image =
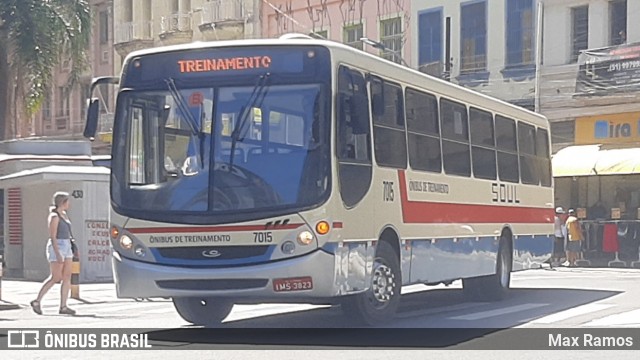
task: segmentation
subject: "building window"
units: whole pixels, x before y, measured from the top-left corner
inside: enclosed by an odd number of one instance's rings
[[[462,5],[461,10],[461,73],[465,73],[474,72],[486,69],[486,40],[487,36],[486,17],[486,1]]]
[[[57,116],[60,117],[64,117],[69,115],[69,100],[66,87],[58,87],[56,96],[57,98]]]
[[[401,63],[402,37],[402,26],[401,17],[381,21],[381,42],[387,50],[382,50],[381,56],[386,59],[397,63]]]
[[[46,91],[44,95],[44,97],[42,101],[42,108],[41,106],[42,112],[43,120],[48,121],[50,121],[52,116],[51,109],[51,99],[50,92]]]
[[[442,11],[438,10],[436,11],[430,11],[419,14],[418,21],[418,42],[419,52],[418,57],[420,67],[421,66],[434,63],[442,63],[442,45],[443,41],[442,30]]]
[[[105,44],[108,42],[109,36],[109,23],[108,12],[106,11],[101,11],[99,14],[99,28],[100,40],[100,44]]]
[[[572,45],[571,62],[576,62],[581,51],[588,48],[588,6],[581,6],[572,9]]]
[[[360,40],[363,36],[363,24],[358,24],[356,25],[348,26],[344,28],[343,33],[343,39],[344,43],[348,45],[358,49],[363,50],[363,45],[361,40]]]
[[[507,7],[507,23],[506,66],[519,66],[532,64],[534,60],[534,43],[533,0],[508,0],[506,5]]]
[[[626,35],[627,27],[627,0],[617,0],[609,3],[610,23],[610,45],[618,45],[626,43],[627,33]]]

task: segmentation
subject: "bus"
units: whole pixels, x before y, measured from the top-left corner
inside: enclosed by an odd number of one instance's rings
[[[368,325],[389,321],[397,311],[403,286],[415,284],[449,284],[462,278],[463,292],[472,299],[499,300],[509,291],[512,271],[540,267],[552,253],[554,219],[549,124],[543,116],[394,63],[343,44],[291,34],[277,39],[206,42],[145,49],[127,55],[120,77],[95,79],[92,86],[119,83],[113,130],[110,193],[110,237],[117,295],[122,298],[171,298],[180,317],[193,324],[214,325],[222,322],[235,304],[282,303],[338,304],[357,323]],[[85,137],[95,137],[100,105],[98,99],[89,99]]]

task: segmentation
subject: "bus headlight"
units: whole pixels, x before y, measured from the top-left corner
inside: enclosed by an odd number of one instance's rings
[[[303,231],[298,234],[297,239],[298,243],[299,243],[302,245],[309,245],[313,240],[313,235],[311,232],[307,231]]]
[[[128,250],[130,250],[133,246],[133,241],[129,236],[125,235],[123,235],[120,239],[120,246],[125,249]]]

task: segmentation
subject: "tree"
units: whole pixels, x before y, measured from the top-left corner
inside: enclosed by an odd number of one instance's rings
[[[0,140],[16,135],[19,120],[28,118],[38,110],[52,78],[52,71],[63,59],[71,61],[71,69],[69,79],[69,90],[77,82],[81,73],[87,66],[86,56],[91,35],[91,8],[88,0],[0,0]]]

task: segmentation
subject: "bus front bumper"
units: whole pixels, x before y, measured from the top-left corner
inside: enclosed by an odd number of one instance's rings
[[[191,268],[142,262],[129,259],[114,253],[113,260],[113,268],[118,298],[180,297],[205,296],[227,297],[238,299],[265,299],[327,298],[339,295],[339,287],[336,283],[335,267],[336,261],[335,255],[318,250],[309,254],[296,258],[255,265],[218,268]],[[299,278],[311,277],[313,288],[293,291],[275,291],[274,280],[281,284],[283,279]]]

